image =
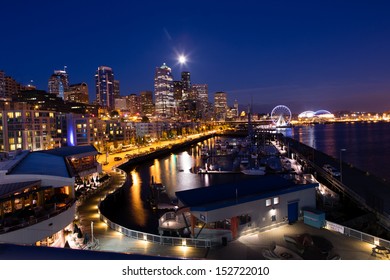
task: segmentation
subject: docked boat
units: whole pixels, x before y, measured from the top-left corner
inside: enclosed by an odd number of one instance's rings
[[[256,175],[254,176],[264,175],[266,174],[265,167],[260,167],[258,168],[253,168],[247,169],[243,169],[241,172],[246,175]]]

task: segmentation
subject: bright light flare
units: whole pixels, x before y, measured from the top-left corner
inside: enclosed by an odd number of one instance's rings
[[[185,64],[187,60],[185,56],[184,55],[180,55],[178,59],[178,60],[180,64]]]

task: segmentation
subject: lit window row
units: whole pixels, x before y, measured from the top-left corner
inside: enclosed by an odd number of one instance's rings
[[[270,198],[266,199],[266,205],[267,207],[272,205],[276,205],[279,204],[279,197],[273,197],[275,198]],[[273,199],[273,204],[272,202]]]

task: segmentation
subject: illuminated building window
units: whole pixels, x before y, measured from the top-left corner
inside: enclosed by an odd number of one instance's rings
[[[267,207],[272,205],[271,200],[272,199],[266,199],[266,205]]]
[[[273,203],[274,205],[279,204],[279,197],[274,197],[273,199]]]

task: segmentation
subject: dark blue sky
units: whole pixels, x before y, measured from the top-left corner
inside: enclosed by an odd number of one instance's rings
[[[32,79],[38,88],[47,90],[47,80],[54,70],[67,66],[71,84],[86,81],[94,100],[94,75],[98,66],[105,65],[113,68],[116,79],[120,80],[122,95],[153,89],[153,80],[155,68],[164,62],[173,69],[174,79],[180,79],[181,70],[191,71],[192,83],[208,83],[211,98],[216,91],[228,92],[230,106],[236,98],[242,106],[252,103],[258,112],[270,112],[275,105],[285,104],[295,113],[307,110],[327,109],[331,111],[340,110],[381,111],[390,110],[390,4],[385,1],[259,1],[103,1],[99,0],[35,1],[24,0],[2,2],[2,31],[0,37],[0,68],[20,82],[27,83]],[[178,65],[176,57],[178,53],[186,54],[189,60],[185,68]]]

